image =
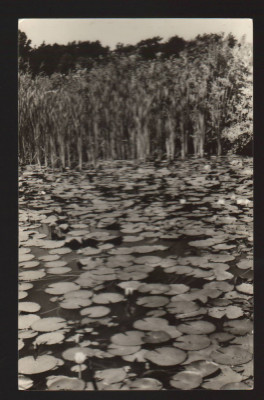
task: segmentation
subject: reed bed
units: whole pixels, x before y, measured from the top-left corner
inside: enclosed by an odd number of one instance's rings
[[[240,46],[231,49],[222,44],[221,47],[209,46],[203,53],[194,55],[185,51],[178,58],[143,61],[136,56],[114,56],[105,63],[95,64],[90,70],[80,69],[73,71],[66,75],[56,73],[50,77],[42,75],[32,77],[30,73],[19,73],[19,157],[21,163],[36,163],[54,168],[77,167],[81,170],[86,163],[95,163],[100,160],[130,159],[145,160],[162,157],[164,153],[169,160],[179,155],[183,158],[190,153],[202,157],[205,151],[221,155],[224,138],[223,133],[245,121],[252,112],[252,67],[250,51]],[[252,129],[250,123],[248,129]]]

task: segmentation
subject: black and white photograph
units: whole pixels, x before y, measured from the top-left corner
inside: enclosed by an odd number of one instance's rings
[[[18,22],[18,189],[19,193],[18,320],[18,390],[23,391],[186,391],[254,390],[253,230],[253,20],[248,18],[22,18]]]

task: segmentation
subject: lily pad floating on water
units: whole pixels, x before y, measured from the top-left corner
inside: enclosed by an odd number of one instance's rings
[[[60,332],[56,331],[55,332],[51,332],[39,335],[35,340],[34,343],[38,345],[42,344],[51,345],[55,344],[62,343],[64,339],[64,334]]]
[[[64,309],[78,309],[84,307],[86,307],[92,304],[92,302],[90,299],[84,298],[73,297],[71,298],[65,299],[61,302],[60,303],[60,307]]]
[[[192,321],[183,323],[177,326],[177,329],[181,332],[187,334],[196,334],[194,335],[208,334],[214,332],[216,328],[213,324],[207,321],[199,320],[201,321]]]
[[[245,260],[242,260],[238,263],[236,264],[238,268],[243,269],[243,270],[246,269],[251,269],[252,271],[253,267],[253,260],[247,259],[243,259]]]
[[[42,248],[47,249],[55,249],[60,248],[64,246],[65,242],[64,240],[59,241],[51,240],[42,240],[41,245]]]
[[[165,292],[166,295],[172,296],[185,293],[190,289],[189,286],[188,286],[184,284],[170,284],[169,287],[169,291]]]
[[[109,368],[111,369],[107,369],[95,372],[95,378],[101,381],[106,385],[123,381],[126,377],[127,373],[126,372],[123,368]]]
[[[35,268],[35,267],[39,266],[40,262],[39,264],[39,261],[33,260],[35,261],[26,261],[19,263],[19,267],[21,267],[25,269]]]
[[[195,361],[187,366],[188,370],[198,372],[202,377],[206,377],[211,375],[215,373],[215,372],[219,370],[219,365],[212,361],[201,360],[199,361]]]
[[[169,285],[157,283],[144,283],[146,284],[142,284],[138,289],[138,292],[143,293],[158,294],[162,294],[169,291],[170,287]]]
[[[163,306],[169,303],[169,299],[167,297],[161,296],[146,296],[137,299],[136,304],[140,305],[145,307],[156,308]]]
[[[219,364],[230,365],[232,366],[237,365],[243,364],[249,362],[252,358],[252,354],[239,346],[235,345],[231,345],[231,346],[220,348],[217,350],[212,352],[211,356],[213,361]]]
[[[18,362],[18,369],[19,373],[29,375],[42,373],[50,370],[57,366],[59,360],[56,358],[50,355],[42,355],[35,358],[32,356],[27,356],[23,358],[21,358]]]
[[[59,260],[60,261],[50,261],[45,263],[44,266],[47,268],[54,268],[63,267],[68,264],[67,263],[67,262]]]
[[[237,319],[239,320],[228,321],[224,323],[223,327],[224,331],[226,331],[232,334],[237,335],[244,335],[251,332],[253,328],[253,322],[247,319]]]
[[[187,356],[185,352],[181,350],[177,349],[173,347],[159,347],[161,348],[157,348],[154,350],[150,350],[146,352],[145,357],[148,360],[154,363],[155,364],[162,366],[171,366],[175,365],[180,364],[185,360]]]
[[[209,346],[211,343],[210,339],[205,335],[199,335],[191,334],[189,335],[183,335],[176,339],[173,345],[174,346],[183,350],[193,351],[194,350],[200,350],[205,348]]]
[[[191,301],[172,301],[167,305],[167,309],[169,313],[176,314],[186,314],[191,313],[198,310],[200,307],[195,303]]]
[[[252,295],[253,293],[253,284],[247,283],[243,283],[241,284],[236,286],[236,290],[240,292],[245,294]]]
[[[34,314],[29,314],[25,315],[19,315],[18,320],[18,329],[26,329],[30,328],[32,324],[40,319],[40,317]]]
[[[203,288],[206,289],[217,289],[223,292],[228,292],[234,289],[234,285],[231,284],[226,282],[219,281],[215,281],[213,282],[212,282],[204,284]]]
[[[119,333],[112,336],[111,338],[111,342],[118,345],[125,346],[135,346],[140,345],[144,343],[142,339],[142,337],[145,335],[142,332],[134,330],[135,331],[127,331],[123,333]]]
[[[23,291],[19,290],[18,295],[18,299],[21,300],[27,297],[28,295],[29,294],[25,291]]]
[[[55,282],[57,283],[50,284],[45,290],[46,293],[56,295],[60,295],[76,290],[80,288],[80,286],[73,282]]]
[[[71,268],[67,267],[58,267],[54,268],[49,268],[47,272],[50,274],[55,275],[62,275],[67,273],[71,271]]]
[[[58,317],[46,317],[48,318],[44,318],[40,319],[32,324],[31,326],[33,330],[41,332],[50,332],[65,328],[67,325],[67,323],[65,319]]]
[[[49,390],[60,391],[58,390],[65,391],[74,391],[83,390],[85,386],[85,382],[83,380],[73,377],[69,377],[61,375],[62,376],[52,376],[47,378],[47,387]]]
[[[96,295],[93,296],[93,302],[99,304],[103,304],[116,303],[124,300],[124,296],[118,293],[114,293],[107,292],[103,293]]]
[[[32,254],[29,253],[25,254],[20,254],[19,257],[19,262],[24,262],[32,260],[35,256]]]
[[[80,311],[81,316],[82,315],[86,315],[92,318],[99,318],[104,316],[110,313],[111,310],[107,307],[103,306],[95,306],[93,307],[88,307]]]
[[[208,315],[214,318],[221,318],[224,316],[225,316],[229,319],[235,319],[240,317],[243,316],[243,312],[241,308],[236,306],[229,306],[225,307],[213,307],[209,309],[208,310]]]
[[[64,297],[64,299],[76,298],[87,299],[93,296],[93,292],[89,290],[83,290],[79,289],[81,290],[76,290],[69,292],[65,293],[63,297]]]
[[[131,383],[129,385],[129,390],[161,390],[163,386],[161,382],[159,380],[152,378],[141,378],[135,380]]]
[[[164,331],[150,331],[152,332],[147,332],[143,337],[142,339],[144,343],[161,343],[169,341],[171,338],[169,334]]]
[[[33,284],[29,283],[22,282],[20,283],[19,284],[19,290],[24,291],[26,291],[32,288],[33,288]]]
[[[162,318],[154,317],[148,317],[150,318],[145,318],[134,322],[133,327],[140,330],[147,331],[156,331],[163,330],[165,331],[169,324],[167,320]]]
[[[34,302],[19,302],[18,308],[19,310],[20,311],[32,313],[39,311],[41,307],[40,305]]]
[[[139,351],[141,347],[138,345],[126,345],[110,344],[107,349],[108,353],[112,354],[110,355],[121,356],[125,356],[133,354]]]
[[[228,383],[220,387],[220,390],[250,390],[253,388],[249,386],[242,382],[234,382],[232,383]]]
[[[46,275],[45,271],[42,268],[41,270],[35,271],[24,271],[19,273],[19,280],[26,281],[33,281],[39,279],[40,279]]]
[[[49,254],[54,255],[61,255],[68,254],[72,252],[72,250],[66,247],[63,247],[59,248],[53,249],[49,251]]]
[[[34,384],[33,380],[23,375],[19,375],[18,380],[19,391],[20,390],[26,390],[30,389],[33,385]]]
[[[48,255],[43,255],[38,257],[38,259],[45,262],[56,261],[60,258],[60,256],[56,254],[50,254]]]
[[[183,390],[191,390],[196,388],[200,386],[202,382],[203,378],[199,372],[195,371],[182,371],[172,376],[172,378],[170,381],[170,385],[175,388]]]

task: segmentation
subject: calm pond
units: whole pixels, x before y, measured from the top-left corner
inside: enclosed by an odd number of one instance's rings
[[[205,160],[191,158],[170,163],[137,163],[130,161],[103,162],[95,168],[87,169],[80,172],[67,170],[62,172],[29,165],[20,172],[19,187],[19,386],[21,390],[186,390],[249,389],[253,388],[253,203],[252,158],[228,157],[213,157]]]

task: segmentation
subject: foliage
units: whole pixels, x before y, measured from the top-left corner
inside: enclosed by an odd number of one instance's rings
[[[202,156],[206,153],[221,155],[222,151],[232,150],[236,152],[242,151],[252,140],[252,62],[251,47],[243,41],[239,42],[231,35],[226,38],[222,35],[209,34],[198,37],[194,40],[186,43],[180,38],[174,37],[164,44],[159,37],[142,41],[134,46],[124,46],[119,43],[114,51],[102,47],[100,42],[74,42],[63,47],[56,44],[52,46],[43,44],[39,48],[29,50],[31,72],[20,69],[19,84],[19,149],[21,162],[64,167],[78,166],[81,170],[83,163],[94,163],[99,159],[143,159],[160,158],[166,153],[167,158],[171,159],[180,154],[182,158],[189,154]],[[24,48],[28,47],[28,42],[23,35]]]

